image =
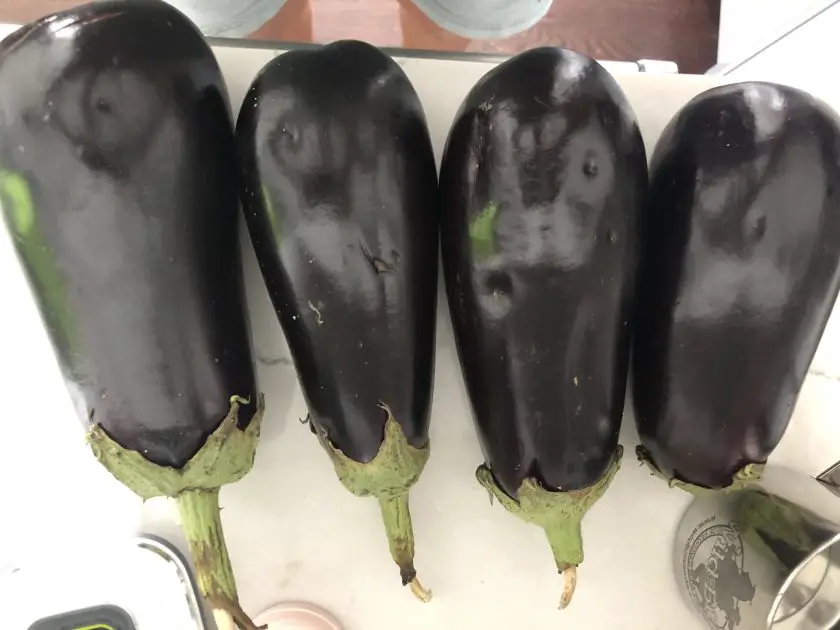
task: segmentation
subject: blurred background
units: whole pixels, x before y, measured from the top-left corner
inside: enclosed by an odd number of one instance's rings
[[[716,64],[721,10],[721,0],[170,0],[211,36],[244,37],[260,40],[323,43],[344,38],[359,38],[380,46],[452,52],[512,53],[541,45],[561,45],[603,60],[635,61],[641,59],[657,59],[677,62],[681,72],[702,73]],[[0,0],[0,22],[21,23],[80,3],[76,0]]]

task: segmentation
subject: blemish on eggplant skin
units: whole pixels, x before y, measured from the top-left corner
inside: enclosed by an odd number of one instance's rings
[[[396,270],[396,266],[374,255],[360,242],[360,248],[367,261],[372,265],[376,273],[380,275],[384,273],[392,272]],[[391,255],[394,255],[395,262],[399,262],[399,254],[393,250]]]
[[[374,267],[378,274],[394,271],[394,267],[383,260],[378,258],[374,257],[372,263]]]
[[[316,317],[316,321],[319,326],[323,325],[324,322],[321,310],[323,308],[323,304],[319,302],[317,307],[313,304],[311,300],[308,303],[309,308],[314,312]]]

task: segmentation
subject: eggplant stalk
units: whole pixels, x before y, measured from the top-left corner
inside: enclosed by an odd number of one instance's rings
[[[258,630],[239,604],[235,580],[222,528],[219,503],[219,488],[207,490],[187,490],[178,495],[176,499],[181,518],[183,531],[188,543],[200,592],[210,606],[217,626],[221,630],[227,627],[237,627],[247,630]]]
[[[400,569],[401,577],[403,585],[408,585],[415,596],[423,602],[428,602],[431,598],[431,592],[424,588],[417,578],[414,566],[414,542],[413,529],[409,506],[409,496],[407,491],[392,497],[378,497],[379,503],[392,557]]]
[[[423,587],[417,577],[414,565],[414,537],[409,505],[409,490],[419,477],[428,459],[430,451],[429,446],[418,449],[409,444],[402,429],[386,404],[380,403],[379,407],[387,413],[383,442],[377,454],[370,462],[360,463],[348,457],[331,442],[323,430],[315,430],[320,442],[330,457],[340,481],[353,494],[360,497],[373,496],[379,501],[386,533],[392,558],[399,568],[403,585],[409,586],[415,597],[424,602],[429,602],[433,594]]]
[[[232,627],[231,623],[244,630],[258,630],[239,604],[235,582],[223,534],[219,511],[219,487],[242,479],[252,467],[264,408],[263,396],[259,398],[257,410],[248,426],[242,431],[238,426],[239,405],[248,402],[237,396],[232,396],[229,413],[196,454],[182,469],[154,465],[137,452],[123,447],[109,437],[101,426],[93,425],[88,434],[88,441],[95,456],[116,478],[144,500],[160,496],[174,497],[178,503],[184,533],[188,542],[201,594],[210,605],[219,628]]]
[[[544,530],[553,554],[558,571],[563,576],[563,589],[559,606],[561,610],[569,604],[574,594],[577,578],[576,568],[583,560],[583,546],[581,523],[587,511],[603,496],[620,468],[623,448],[618,445],[608,470],[595,484],[582,489],[565,492],[546,489],[537,479],[531,477],[524,479],[517,493],[517,499],[512,498],[497,484],[490,469],[485,465],[480,466],[475,473],[479,483],[490,493],[491,501],[495,498],[510,512],[522,520],[539,526]]]

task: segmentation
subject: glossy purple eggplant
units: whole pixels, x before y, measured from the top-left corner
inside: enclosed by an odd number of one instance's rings
[[[470,91],[457,116],[448,139],[441,172],[443,262],[449,302],[461,364],[486,460],[477,477],[512,512],[545,528],[559,569],[566,576],[565,606],[572,594],[575,567],[583,560],[580,522],[586,510],[604,491],[618,468],[621,454],[618,438],[624,401],[639,243],[637,229],[647,187],[646,154],[635,116],[615,80],[596,62],[572,51],[542,47],[518,55],[490,72]]]
[[[799,90],[765,83],[743,83],[712,89],[695,98],[675,116],[659,141],[652,164],[652,183],[646,225],[646,248],[640,276],[638,320],[634,343],[633,388],[637,422],[643,446],[639,454],[666,478],[708,488],[723,488],[756,475],[783,435],[840,286],[840,119],[827,106]]]
[[[310,413],[311,425],[334,463],[340,479],[354,494],[379,498],[394,559],[400,567],[402,580],[424,598],[413,564],[413,537],[408,508],[408,490],[419,476],[428,455],[428,429],[434,362],[438,261],[439,210],[435,161],[420,99],[401,68],[385,54],[367,44],[347,40],[316,49],[288,52],[269,63],[254,81],[246,97],[237,123],[237,137],[244,171],[246,219],[266,284],[286,337]]]
[[[90,428],[89,439],[97,457],[119,479],[144,498],[160,495],[178,496],[201,587],[213,606],[228,611],[245,627],[253,627],[240,611],[218,520],[218,486],[239,479],[252,465],[258,427],[258,396],[246,317],[238,238],[238,170],[226,89],[216,60],[197,28],[168,4],[154,0],[102,1],[45,18],[16,32],[0,44],[0,192],[5,222],[36,298],[79,415]]]

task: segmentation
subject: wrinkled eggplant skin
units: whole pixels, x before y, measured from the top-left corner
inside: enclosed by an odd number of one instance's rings
[[[386,412],[377,405],[387,404],[411,444],[419,449],[427,444],[434,357],[438,266],[439,215],[436,168],[425,117],[415,91],[399,66],[378,49],[360,42],[342,41],[318,49],[286,53],[268,65],[256,79],[246,97],[236,128],[246,187],[243,200],[250,233],[266,284],[286,336],[314,424],[326,431],[333,444],[354,460],[366,463],[375,457],[382,442]]]
[[[524,478],[535,477],[551,489],[571,490],[589,486],[604,476],[616,450],[624,402],[638,246],[637,229],[648,183],[645,149],[633,112],[614,80],[596,62],[575,52],[543,47],[518,55],[487,74],[466,97],[448,138],[440,179],[443,204],[442,248],[448,297],[460,359],[487,463],[501,487],[514,498]],[[474,238],[488,207],[497,215],[483,247]]]
[[[3,215],[38,302],[73,398],[84,421],[97,423],[122,446],[139,452],[155,464],[182,467],[229,412],[231,395],[250,397],[251,403],[240,408],[240,422],[245,427],[255,411],[257,388],[252,360],[237,235],[238,213],[237,163],[226,90],[215,59],[196,28],[169,5],[151,0],[94,3],[42,20],[11,36],[0,47],[0,175],[4,182]]]
[[[774,85],[750,83],[716,88],[697,97],[678,114],[663,134],[654,155],[644,258],[640,275],[638,320],[633,353],[633,390],[639,434],[654,463],[663,473],[697,485],[716,488],[730,484],[734,473],[748,464],[764,462],[781,439],[840,286],[840,194],[840,121],[827,107],[800,91]]]

